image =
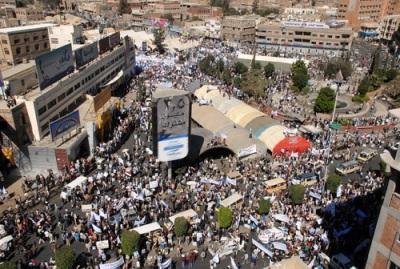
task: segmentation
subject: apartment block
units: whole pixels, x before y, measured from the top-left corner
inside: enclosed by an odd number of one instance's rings
[[[380,38],[386,41],[391,41],[393,36],[393,33],[399,29],[400,25],[400,15],[392,15],[384,17],[384,18],[381,23],[379,29]]]
[[[318,54],[324,54],[339,55],[344,51],[348,51],[350,50],[353,38],[353,34],[352,29],[343,25],[320,23],[321,22],[306,22],[284,21],[279,23],[275,22],[269,22],[258,24],[256,32],[256,41],[258,46],[277,51],[284,51],[289,53]]]
[[[16,0],[0,0],[0,7],[9,6],[14,6],[15,8],[16,4]]]
[[[37,25],[33,25],[16,27],[4,28],[0,29],[0,62],[9,64],[10,65],[21,63],[25,60],[33,59],[40,54],[50,50],[48,28],[54,24],[39,24]]]
[[[221,34],[223,40],[240,43],[247,42],[253,42],[255,37],[255,33],[257,16],[249,15],[247,16],[227,16],[223,18],[222,23],[222,29]]]
[[[16,8],[15,13],[16,13],[16,17],[18,20],[27,21],[39,21],[44,20],[44,14],[42,9],[31,5],[31,6],[19,8]]]

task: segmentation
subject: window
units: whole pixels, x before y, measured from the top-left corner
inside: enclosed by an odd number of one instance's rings
[[[44,48],[47,48],[48,46],[47,42],[44,43]]]
[[[332,38],[333,36],[332,35],[328,35],[328,38]]]
[[[20,41],[20,40],[16,38],[15,40],[14,38],[14,44],[18,44]]]
[[[49,122],[53,122],[56,121],[58,119],[58,115],[57,115],[49,120],[51,121]]]
[[[34,36],[33,38],[34,40],[38,40],[39,37],[38,36]]]
[[[24,43],[25,41],[26,43],[30,41],[30,38],[29,37],[25,37],[24,39]]]
[[[21,52],[21,48],[17,47],[16,49],[16,53],[18,56]]]
[[[24,88],[25,85],[25,83],[24,79],[21,79],[21,84]]]
[[[57,99],[58,101],[59,102],[65,98],[66,97],[66,93],[61,94],[60,97],[59,95]]]
[[[77,83],[74,87],[75,91],[76,90],[80,87],[80,83]]]
[[[54,99],[48,103],[48,109],[50,109],[55,106],[57,102],[56,99]]]
[[[67,91],[67,95],[68,95],[72,94],[73,90],[73,88],[71,88]]]
[[[47,38],[47,35],[43,34],[45,35],[42,35],[42,38],[45,39]]]
[[[44,132],[48,129],[48,127],[49,123],[44,124],[41,128],[41,131]]]
[[[7,40],[2,40],[2,44],[8,44]]]
[[[39,44],[35,44],[35,50],[39,50]]]
[[[38,111],[39,116],[46,112],[47,109],[46,106],[42,106],[44,107],[41,107]]]
[[[4,53],[7,55],[11,54],[10,53],[8,49],[6,48],[4,48]]]
[[[54,44],[58,44],[59,40],[58,42],[58,38],[51,38],[51,43]]]
[[[29,53],[30,51],[30,46],[26,46],[26,52]]]

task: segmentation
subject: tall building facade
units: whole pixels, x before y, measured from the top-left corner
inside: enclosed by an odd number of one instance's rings
[[[384,17],[380,25],[379,32],[381,40],[382,39],[386,41],[391,41],[393,36],[394,32],[398,30],[400,26],[400,15],[390,15],[385,17]]]
[[[221,34],[223,39],[229,41],[240,43],[245,42],[253,42],[255,37],[255,32],[256,22],[257,16],[248,15],[246,16],[227,16],[223,18],[222,23],[222,30]]]

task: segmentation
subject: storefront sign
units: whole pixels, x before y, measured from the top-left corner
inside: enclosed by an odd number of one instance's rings
[[[50,131],[52,138],[53,141],[59,137],[70,131],[75,128],[78,128],[80,125],[80,116],[79,111],[75,111],[55,121],[50,123]]]

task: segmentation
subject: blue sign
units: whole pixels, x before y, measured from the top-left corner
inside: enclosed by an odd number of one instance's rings
[[[53,141],[57,138],[61,136],[65,133],[71,130],[80,126],[80,116],[79,111],[75,111],[55,121],[50,123],[50,131],[52,138]]]
[[[35,60],[40,89],[42,90],[48,86],[59,80],[70,73],[74,72],[74,65],[73,60],[72,49],[71,44],[69,44],[53,50],[47,53],[38,56]]]

